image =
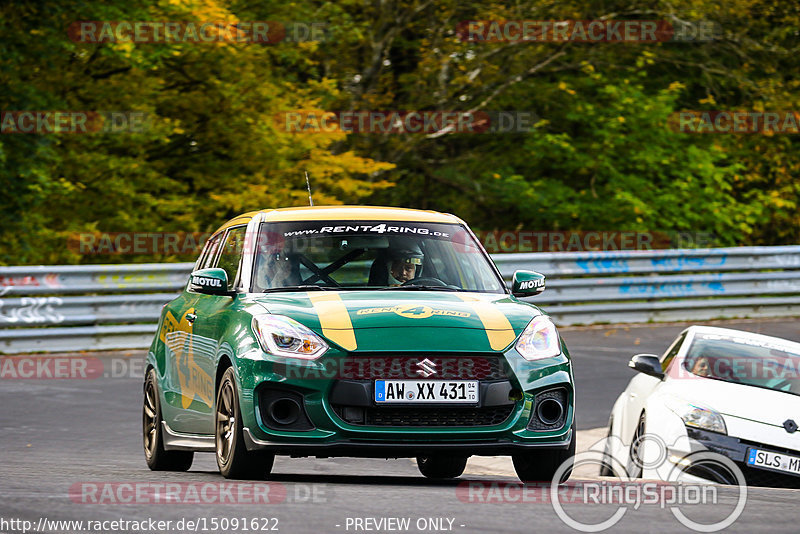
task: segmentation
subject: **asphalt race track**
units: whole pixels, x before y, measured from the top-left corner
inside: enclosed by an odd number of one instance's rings
[[[119,354],[102,356],[103,360],[117,358],[115,372],[90,380],[36,380],[7,378],[0,380],[2,451],[0,499],[0,532],[112,532],[123,531],[160,532],[270,532],[296,533],[379,532],[576,532],[566,525],[537,487],[523,491],[514,477],[467,474],[457,481],[436,484],[423,478],[411,460],[319,459],[278,458],[268,483],[227,483],[218,474],[213,455],[199,454],[188,473],[156,473],[148,470],[143,459],[140,430],[142,384],[139,352],[119,365]],[[580,431],[604,426],[614,400],[634,373],[625,364],[633,353],[661,353],[685,325],[600,326],[562,330],[575,362],[578,424]],[[727,531],[742,532],[797,532],[800,491],[749,487],[744,511]],[[669,505],[643,504],[635,510],[631,505],[610,532],[691,532],[672,515]],[[722,520],[733,508],[739,495],[739,488],[717,487],[717,504],[684,505],[679,509],[689,518],[704,524]],[[716,324],[800,340],[800,328],[796,319],[750,321],[733,321]],[[587,504],[575,501],[563,506],[575,520],[594,524],[610,517],[621,507],[617,504]],[[164,493],[135,495],[131,488],[163,488],[165,483],[180,483],[182,502],[155,502]],[[119,519],[131,521],[172,521],[171,525],[119,525],[110,522]],[[189,498],[191,487],[203,491],[222,487],[220,495]],[[83,526],[51,524],[51,520],[84,520]],[[408,519],[408,527],[390,518]]]

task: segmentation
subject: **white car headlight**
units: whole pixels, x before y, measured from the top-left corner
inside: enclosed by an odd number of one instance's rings
[[[319,357],[329,348],[323,339],[307,327],[289,317],[278,315],[264,314],[266,315],[254,315],[252,324],[253,329],[263,350],[274,355],[311,360]]]
[[[539,315],[531,320],[516,342],[515,348],[525,359],[530,361],[557,356],[561,353],[560,341],[556,327],[548,317],[544,315]]]
[[[726,426],[722,417],[719,413],[712,409],[707,407],[703,407],[685,400],[672,397],[665,398],[665,406],[681,418],[687,427],[692,427],[710,431],[722,434],[727,434]]]

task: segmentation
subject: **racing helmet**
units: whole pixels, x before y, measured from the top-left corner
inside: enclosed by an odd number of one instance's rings
[[[400,242],[398,246],[390,247],[388,252],[389,264],[389,270],[393,277],[397,278],[394,273],[395,269],[402,267],[407,270],[409,266],[414,266],[414,272],[412,278],[417,278],[421,276],[423,267],[424,254],[416,243],[410,242]]]

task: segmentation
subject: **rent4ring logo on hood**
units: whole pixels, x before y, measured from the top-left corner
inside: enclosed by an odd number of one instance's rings
[[[415,319],[422,319],[434,316],[463,317],[470,317],[471,313],[446,309],[435,309],[425,305],[409,304],[411,305],[400,305],[384,307],[365,308],[357,311],[356,315],[362,315],[386,313],[394,313],[400,316]]]

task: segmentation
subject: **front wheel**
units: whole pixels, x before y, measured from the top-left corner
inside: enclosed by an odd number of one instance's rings
[[[150,469],[156,471],[187,471],[192,465],[194,453],[190,451],[165,451],[163,444],[161,407],[157,386],[157,379],[155,369],[151,368],[146,375],[144,389],[143,412],[143,443],[146,462]]]
[[[429,456],[423,456],[417,457],[417,462],[418,468],[421,474],[428,478],[435,479],[447,479],[459,477],[464,472],[468,458],[467,456],[454,456],[433,455]]]
[[[628,475],[632,478],[641,478],[643,475],[644,462],[642,458],[642,450],[646,432],[646,421],[645,414],[641,413],[636,429],[632,438],[629,450],[629,457],[627,467]]]
[[[573,426],[571,443],[567,449],[534,450],[527,452],[512,455],[512,459],[516,473],[522,482],[551,482],[556,472],[563,463],[569,462],[569,466],[562,476],[560,482],[565,482],[571,475],[576,449],[576,433]]]
[[[216,403],[215,444],[217,462],[220,473],[226,478],[257,480],[265,478],[272,468],[274,461],[274,455],[256,451],[248,451],[244,442],[242,418],[236,386],[233,368],[229,367],[223,375],[217,393]]]

